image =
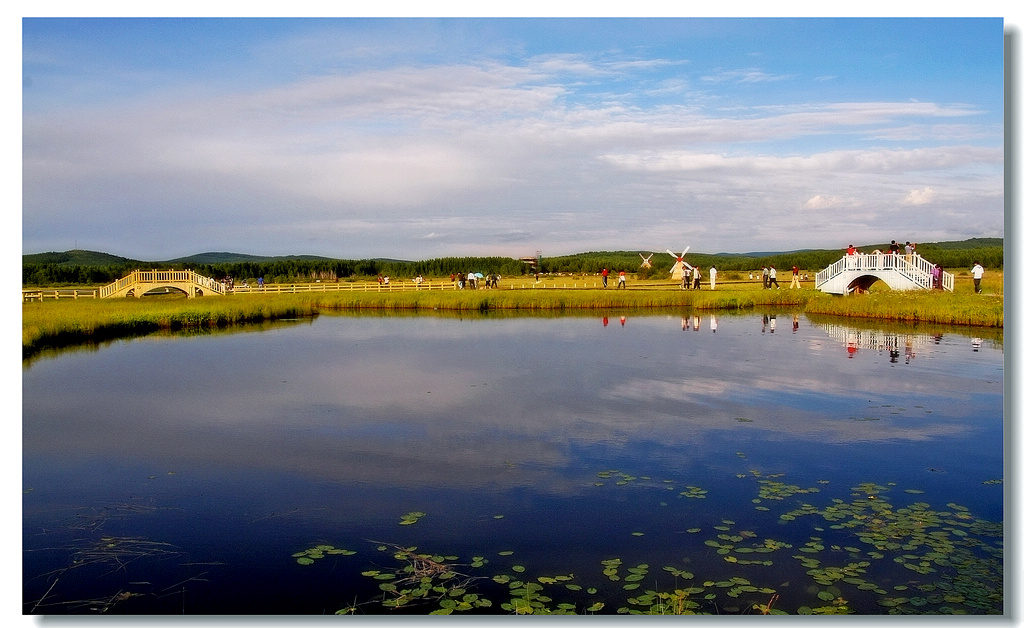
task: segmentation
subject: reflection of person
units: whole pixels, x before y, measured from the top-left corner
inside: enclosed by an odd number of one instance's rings
[[[975,293],[980,293],[981,291],[980,285],[984,270],[978,261],[975,261],[971,271],[973,277],[974,285],[974,289]]]
[[[717,331],[718,323],[717,318],[713,313],[710,317],[711,320],[710,325],[712,333],[714,333]]]
[[[798,331],[799,325],[799,315],[795,313],[793,314],[792,323],[792,328],[794,333]]]

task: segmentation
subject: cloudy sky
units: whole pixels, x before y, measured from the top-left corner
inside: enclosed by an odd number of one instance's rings
[[[911,240],[922,242],[1003,236],[1003,19],[65,19],[43,18],[22,21],[23,253],[83,248],[144,260],[163,260],[211,250],[270,255],[312,254],[340,258],[560,254],[599,250],[770,251]]]

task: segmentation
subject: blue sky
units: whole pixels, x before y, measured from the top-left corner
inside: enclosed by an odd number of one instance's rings
[[[1003,20],[996,19],[706,19],[70,19],[42,18],[22,21],[22,250],[26,253],[84,248],[153,262],[211,250],[270,255],[313,254],[339,258],[559,254],[598,250],[752,251],[833,248],[898,240],[934,241],[1003,236]]]

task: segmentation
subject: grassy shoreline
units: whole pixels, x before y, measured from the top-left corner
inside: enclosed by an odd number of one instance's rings
[[[396,311],[422,313],[467,312],[550,313],[625,309],[634,311],[676,309],[712,310],[801,309],[807,313],[911,323],[921,322],[1001,328],[1003,324],[1003,302],[1001,289],[992,294],[975,295],[967,285],[953,293],[880,291],[876,293],[843,297],[823,294],[807,287],[794,290],[764,290],[752,285],[725,285],[716,290],[686,291],[636,282],[628,289],[561,289],[553,287],[526,289],[366,292],[323,292],[288,294],[253,294],[195,299],[163,298],[96,300],[63,300],[22,304],[23,357],[29,357],[43,350],[97,342],[164,331],[219,328],[291,318],[313,317],[324,311]]]

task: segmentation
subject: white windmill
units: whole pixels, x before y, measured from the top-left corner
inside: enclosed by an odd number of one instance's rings
[[[647,268],[651,268],[650,260],[654,255],[653,253],[645,258],[642,254],[639,254],[643,261],[640,267],[642,269]]]
[[[688,245],[686,248],[681,254],[677,255],[667,248],[667,252],[674,257],[676,261],[671,270],[671,278],[677,280],[682,280],[683,276],[683,268],[694,269],[691,265],[684,261],[684,257],[690,248]]]

